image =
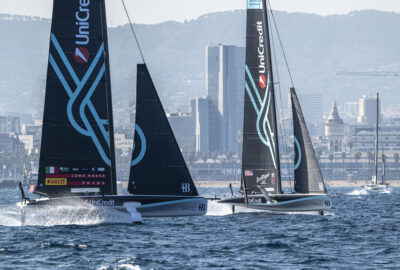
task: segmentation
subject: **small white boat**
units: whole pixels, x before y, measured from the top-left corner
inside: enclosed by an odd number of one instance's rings
[[[386,184],[368,184],[370,185],[365,185],[363,186],[363,190],[367,192],[384,193],[388,193],[389,191],[388,186],[390,185]]]
[[[374,174],[372,178],[371,184],[365,185],[362,187],[364,192],[367,193],[371,192],[376,193],[387,193],[389,192],[388,188],[389,184],[386,183],[385,157],[385,156],[382,149],[382,163],[383,165],[381,182],[382,183],[378,184],[378,178],[377,180],[378,172],[378,163],[379,141],[379,93],[377,93],[377,102],[376,121],[375,142],[375,146],[374,167]]]

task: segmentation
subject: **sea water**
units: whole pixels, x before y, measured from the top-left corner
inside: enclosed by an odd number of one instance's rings
[[[26,226],[20,226],[20,210],[17,204],[20,199],[18,190],[0,190],[0,269],[198,269],[400,269],[400,188],[393,188],[389,194],[364,194],[360,192],[361,188],[336,188],[329,191],[339,195],[333,199],[333,208],[325,216],[302,214],[279,215],[245,209],[236,208],[236,214],[232,214],[231,207],[219,204],[214,201],[209,202],[209,213],[202,217],[160,218],[145,218],[142,224],[128,225],[129,217],[119,212],[98,213],[89,209],[86,213],[77,215],[68,208],[49,208],[39,213],[27,213]],[[204,188],[199,190],[202,195],[213,197],[228,197],[229,192],[228,188]]]

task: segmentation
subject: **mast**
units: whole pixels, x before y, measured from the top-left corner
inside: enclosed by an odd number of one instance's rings
[[[372,180],[372,184],[377,184],[378,168],[378,152],[379,134],[379,93],[377,93],[377,100],[376,109],[377,107],[376,114],[376,121],[375,140],[375,147],[374,164],[374,175]]]
[[[111,89],[111,80],[110,67],[108,43],[108,37],[107,24],[105,4],[105,0],[101,0],[101,6],[100,6],[102,17],[102,28],[104,41],[105,53],[105,59],[106,71],[105,76],[107,84],[106,85],[107,104],[108,108],[107,108],[109,116],[109,132],[110,140],[109,155],[114,158],[111,158],[111,180],[112,178],[111,193],[116,196],[118,192],[117,189],[116,166],[115,154],[114,135],[113,115],[113,111]]]
[[[274,110],[275,112],[273,117],[274,119],[273,124],[275,132],[274,140],[275,142],[276,147],[275,158],[277,161],[276,167],[277,166],[276,172],[278,181],[277,182],[277,188],[280,192],[282,190],[281,183],[280,157],[279,146],[279,138],[277,120],[276,108],[276,104],[275,100],[276,100],[275,94],[272,63],[271,49],[269,25],[268,11],[267,0],[263,0],[263,4],[265,9],[264,15],[265,13],[265,20],[266,38],[268,50],[267,50],[269,62],[268,60],[271,80],[271,94],[274,105]]]

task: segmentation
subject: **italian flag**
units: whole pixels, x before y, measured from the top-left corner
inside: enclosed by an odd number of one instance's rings
[[[59,168],[58,167],[50,166],[51,167],[46,167],[46,174],[57,174],[59,172]]]

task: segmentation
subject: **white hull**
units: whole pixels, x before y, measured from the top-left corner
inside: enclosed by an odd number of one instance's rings
[[[247,207],[252,209],[273,211],[286,212],[303,212],[326,211],[331,209],[331,198],[328,196],[317,196],[313,197],[291,200],[291,201],[278,202],[266,203],[260,203],[256,204],[250,203]]]
[[[101,211],[111,209],[131,214],[132,222],[141,222],[142,217],[171,217],[194,216],[201,216],[206,214],[207,210],[207,199],[203,197],[189,197],[183,198],[179,196],[157,196],[147,195],[137,196],[133,195],[127,196],[111,195],[109,196],[95,196],[73,197],[67,197],[51,199],[47,198],[40,198],[33,201],[27,201],[21,205],[23,209],[23,213],[29,209],[44,209],[45,212],[48,207],[65,207],[73,211],[84,211],[89,208],[92,211],[98,209],[100,213]],[[150,202],[148,201],[158,201],[159,202]]]
[[[388,185],[386,184],[387,185],[381,184],[383,185],[375,184],[370,184],[372,185],[367,185],[363,186],[363,190],[367,192],[382,193],[388,193]]]
[[[207,210],[207,199],[203,198],[195,198],[191,199],[187,199],[167,202],[165,202],[143,205],[137,209],[140,214],[144,217],[169,217],[192,216],[202,216],[206,214]]]
[[[331,209],[331,197],[328,195],[310,195],[302,197],[297,198],[290,194],[287,195],[283,194],[284,195],[279,195],[281,200],[277,201],[267,202],[264,198],[259,196],[255,197],[251,196],[248,197],[248,203],[245,203],[244,198],[235,197],[228,199],[220,201],[219,203],[223,203],[235,206],[244,207],[252,209],[271,211],[282,212],[321,212],[326,211]],[[289,199],[284,197],[291,197]],[[274,196],[271,197],[274,199]]]

